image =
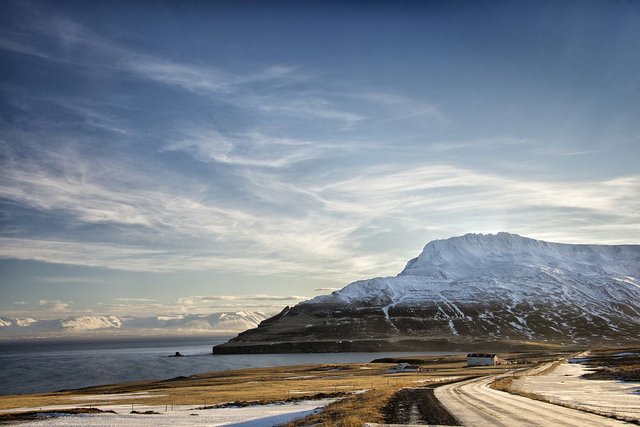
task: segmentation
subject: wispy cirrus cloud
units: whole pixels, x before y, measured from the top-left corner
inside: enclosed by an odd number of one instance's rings
[[[157,299],[141,298],[128,298],[120,297],[115,300],[122,302],[129,303],[127,302],[138,303],[142,302],[144,303],[157,301]]]
[[[365,119],[362,115],[353,112],[337,109],[328,99],[311,96],[305,97],[298,97],[291,99],[270,99],[269,97],[259,98],[259,102],[254,102],[260,110],[270,113],[277,113],[300,118],[319,119],[335,120],[351,124],[361,121]]]
[[[137,78],[168,86],[178,87],[198,96],[215,96],[215,99],[243,109],[258,110],[266,113],[306,119],[323,119],[351,123],[363,119],[359,114],[338,108],[326,97],[316,92],[312,97],[306,90],[283,91],[283,87],[296,86],[310,78],[296,67],[284,64],[271,64],[260,69],[242,73],[230,72],[215,64],[197,64],[174,60],[140,51],[104,37],[86,27],[63,16],[43,16],[37,8],[30,11],[31,18],[12,32],[0,33],[0,48],[50,61],[73,64],[80,67],[92,69],[102,66],[101,72],[114,73],[127,73]]]
[[[283,137],[272,137],[255,131],[225,135],[215,130],[205,129],[193,129],[182,140],[172,143],[165,147],[162,151],[185,151],[204,162],[216,162],[226,164],[244,166],[277,168],[286,167],[299,162],[319,157],[326,148],[312,142]]]
[[[98,105],[82,95],[63,97],[49,96],[45,110],[38,90],[28,102],[18,103],[19,94],[11,93],[22,128],[9,119],[0,141],[0,199],[17,212],[0,239],[0,257],[141,272],[218,271],[265,275],[315,276],[334,283],[381,274],[393,274],[428,240],[474,231],[489,232],[505,230],[542,238],[571,242],[626,242],[639,237],[639,177],[635,173],[591,179],[536,175],[535,171],[513,174],[496,171],[491,153],[512,149],[522,153],[567,156],[580,150],[543,151],[548,147],[524,136],[482,137],[473,140],[453,139],[444,143],[423,130],[428,126],[449,125],[453,121],[442,104],[373,88],[363,83],[324,82],[321,71],[285,64],[259,64],[232,72],[210,58],[192,56],[188,60],[150,53],[123,39],[110,38],[62,16],[47,16],[35,8],[11,29],[0,29],[0,48],[69,67],[64,76],[90,76],[89,88],[113,83],[115,105]],[[26,214],[46,220],[47,226],[17,219]],[[416,142],[411,146],[400,144],[406,138]],[[549,157],[535,157],[536,162],[546,162]],[[412,124],[418,131],[404,132]],[[470,166],[467,157],[479,159]],[[128,92],[139,85],[145,90]],[[42,111],[52,115],[44,121]],[[519,161],[512,168],[523,168]]]
[[[320,120],[337,132],[352,129],[359,123],[367,126],[371,124],[416,119],[422,121],[426,119],[445,124],[450,120],[438,106],[390,92],[339,90],[319,84],[324,77],[289,64],[270,64],[257,69],[241,73],[225,70],[222,66],[205,61],[194,63],[151,54],[106,37],[66,16],[46,14],[34,5],[25,8],[24,15],[30,18],[23,20],[11,31],[0,32],[0,48],[50,61],[72,64],[78,67],[75,72],[97,72],[111,74],[124,73],[141,80],[153,82],[165,86],[181,88],[196,96],[205,96],[255,114],[262,114],[268,117],[281,116],[282,120],[298,119],[311,123]]]
[[[121,64],[121,68],[134,73],[143,78],[155,81],[162,84],[177,86],[197,94],[212,94],[225,95],[237,94],[244,86],[260,83],[266,84],[270,83],[281,84],[288,81],[295,82],[302,80],[303,76],[297,75],[294,67],[279,65],[268,66],[261,70],[241,75],[234,74],[212,66],[203,66],[178,62],[133,52],[128,52]],[[123,50],[119,46],[116,50]]]
[[[307,300],[308,297],[296,295],[285,296],[281,295],[246,294],[244,295],[220,295],[198,296],[181,297],[178,301],[178,303],[194,304],[198,303],[216,301],[300,301]]]
[[[607,230],[605,242],[616,243],[638,233],[638,192],[640,177],[632,176],[601,181],[565,182],[514,178],[446,165],[435,164],[407,166],[367,167],[335,175],[320,175],[295,182],[287,182],[272,173],[245,182],[244,191],[268,203],[273,209],[251,204],[231,208],[218,200],[199,197],[197,191],[181,186],[156,191],[147,187],[138,189],[126,180],[101,180],[102,175],[93,176],[80,157],[73,160],[76,171],[67,164],[63,175],[47,168],[15,163],[7,167],[0,183],[1,197],[44,212],[64,212],[79,224],[107,224],[127,234],[134,232],[138,238],[137,245],[86,240],[39,238],[22,236],[2,237],[0,257],[136,271],[164,272],[209,270],[250,272],[254,274],[312,274],[343,281],[370,275],[397,271],[411,254],[411,248],[368,248],[365,242],[382,233],[401,234],[406,230],[442,237],[471,230],[486,232],[507,229],[536,237],[573,242],[592,241],[593,229]],[[447,224],[446,218],[454,225],[426,231],[424,223]],[[298,203],[296,211],[280,209],[293,203]],[[532,215],[536,216],[536,228],[529,226]],[[542,225],[547,235],[541,236],[538,228]],[[510,223],[503,222],[507,211]],[[194,250],[193,239],[200,241]]]
[[[433,120],[439,123],[449,123],[451,120],[443,111],[439,106],[414,99],[410,97],[391,92],[377,91],[364,91],[351,94],[353,97],[361,99],[378,106],[378,108],[382,109],[385,117],[380,121],[381,123],[400,122],[411,119]]]

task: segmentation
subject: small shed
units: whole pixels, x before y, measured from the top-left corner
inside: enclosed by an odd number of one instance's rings
[[[467,366],[492,366],[498,364],[498,358],[496,354],[482,353],[471,353],[467,355]]]
[[[414,372],[418,372],[423,371],[421,367],[417,365],[412,365],[408,363],[402,363],[390,368],[385,372],[390,373],[397,373]]]

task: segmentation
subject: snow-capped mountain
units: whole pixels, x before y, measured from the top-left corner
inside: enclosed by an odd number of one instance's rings
[[[122,320],[115,316],[80,316],[78,317],[68,318],[60,320],[60,324],[63,329],[70,331],[83,331],[110,328],[120,328],[122,325]]]
[[[230,342],[214,348],[216,352],[317,351],[393,349],[431,349],[484,347],[532,344],[605,342],[616,343],[640,340],[640,245],[577,245],[544,242],[507,233],[492,235],[472,234],[430,242],[418,257],[409,261],[398,276],[357,281],[334,293],[303,302],[262,323],[258,328],[241,334]]]
[[[47,337],[97,335],[126,335],[149,334],[165,335],[174,334],[206,334],[227,335],[255,327],[270,316],[261,312],[253,312],[242,311],[238,312],[217,313],[206,315],[173,315],[146,317],[125,317],[93,315],[88,315],[49,320],[37,320],[29,318],[10,319],[6,318],[0,318],[0,338],[21,337]]]

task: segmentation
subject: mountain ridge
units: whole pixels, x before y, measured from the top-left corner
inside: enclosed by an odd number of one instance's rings
[[[104,315],[81,315],[49,320],[38,320],[30,318],[14,318],[0,317],[0,339],[16,338],[51,337],[62,337],[81,336],[89,334],[96,335],[122,335],[149,334],[153,335],[182,334],[211,334],[226,335],[239,332],[256,326],[261,322],[269,318],[267,314],[260,312],[239,311],[216,313],[205,315],[188,314],[174,315],[163,315],[143,317]]]
[[[431,343],[458,348],[473,348],[488,342],[549,345],[554,343],[575,344],[598,342],[624,342],[636,337],[640,322],[640,245],[600,245],[552,243],[503,232],[493,235],[472,234],[429,242],[419,256],[410,260],[398,275],[356,281],[335,292],[302,302],[252,330],[246,331],[231,341],[214,348],[215,352],[321,351],[325,349],[386,349],[429,348]]]

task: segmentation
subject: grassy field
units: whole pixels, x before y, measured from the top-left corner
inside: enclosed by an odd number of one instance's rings
[[[487,367],[467,367],[465,357],[461,355],[445,356],[427,356],[411,361],[420,363],[423,372],[396,374],[387,374],[386,370],[396,363],[312,365],[214,372],[159,381],[151,381],[117,384],[43,394],[0,396],[0,412],[17,408],[36,408],[54,405],[63,405],[70,408],[124,404],[139,405],[187,405],[210,406],[233,402],[258,402],[265,403],[297,398],[325,397],[331,395],[348,396],[329,406],[312,420],[304,420],[306,424],[319,423],[325,425],[360,425],[364,422],[383,422],[382,408],[397,391],[404,387],[417,387],[456,377],[462,377],[495,374],[514,368],[513,364]],[[526,367],[556,356],[543,352],[500,355],[505,359],[520,362],[519,367]],[[132,393],[144,393],[144,398],[129,395]],[[104,395],[112,395],[105,401]]]

